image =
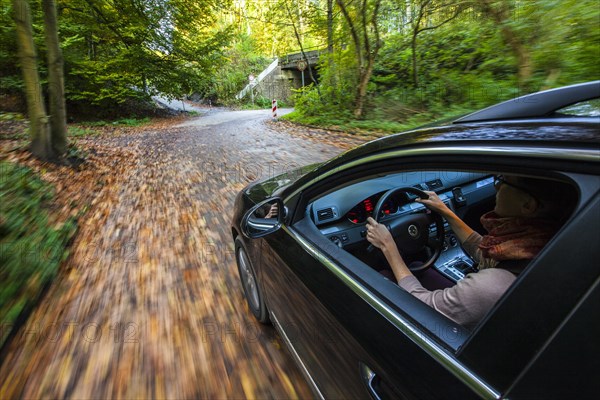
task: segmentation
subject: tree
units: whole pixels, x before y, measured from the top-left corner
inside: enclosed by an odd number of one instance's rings
[[[67,142],[66,137],[66,117],[63,84],[62,59],[58,39],[56,16],[56,10],[54,0],[43,0],[43,5],[45,17],[45,26],[49,71],[51,117],[47,116],[37,65],[37,53],[35,48],[31,18],[31,10],[28,0],[13,0],[14,16],[16,27],[21,65],[25,87],[28,112],[30,123],[30,134],[31,140],[30,151],[37,157],[47,160],[54,160],[63,156],[66,151]]]
[[[288,53],[292,49],[296,49],[296,39],[288,15],[286,7],[291,7],[296,11],[297,2],[287,3],[290,1],[277,0],[266,2],[262,0],[233,0],[232,7],[222,10],[221,18],[235,33],[237,37],[251,36],[259,52],[263,55],[271,57],[280,56]]]
[[[333,41],[333,31],[334,27],[333,12],[333,0],[327,0],[327,15],[326,19],[327,23],[327,51],[330,58],[334,50]]]
[[[533,74],[534,68],[532,60],[532,55],[524,39],[514,27],[512,23],[514,18],[515,10],[514,0],[479,0],[479,5],[483,13],[494,21],[499,28],[504,41],[512,50],[517,60],[517,66],[518,70],[517,75],[519,86],[524,87]],[[528,21],[530,24],[534,21]]]
[[[424,31],[436,29],[458,17],[464,6],[463,2],[453,1],[439,3],[432,0],[413,0],[410,9],[413,14],[410,22],[411,28],[411,42],[412,64],[412,72],[413,84],[416,89],[419,85],[417,51],[417,36]],[[442,15],[440,18],[435,19],[436,14]]]
[[[31,142],[30,149],[33,154],[41,158],[48,158],[52,153],[52,149],[48,119],[44,103],[37,65],[37,54],[33,39],[33,33],[30,8],[28,0],[13,0],[14,18],[16,26],[19,55],[25,88],[25,92],[29,119],[30,123],[30,132]]]
[[[364,111],[365,101],[368,85],[378,53],[382,45],[378,25],[378,15],[381,3],[381,0],[364,0],[353,3],[351,1],[337,0],[336,1],[349,28],[354,48],[357,67],[357,75],[356,80],[357,86],[355,98],[354,114],[356,118],[362,118]]]
[[[66,108],[65,102],[63,62],[62,52],[59,43],[56,5],[54,0],[43,0],[44,21],[48,71],[48,82],[49,86],[48,90],[50,115],[50,132],[52,147],[54,154],[60,156],[66,153],[67,145]]]
[[[62,21],[63,43],[68,42],[69,51],[65,53],[65,66],[69,76],[67,84],[68,100],[83,105],[91,106],[113,116],[117,113],[136,113],[139,105],[149,100],[151,95],[159,93],[172,98],[178,98],[194,92],[203,94],[224,61],[224,49],[231,37],[229,28],[216,25],[216,0],[113,0],[109,2],[101,0],[68,0],[62,7]],[[228,6],[226,1],[218,5]]]
[[[320,96],[319,86],[318,88],[318,83],[313,74],[312,69],[309,65],[310,65],[308,58],[305,53],[302,39],[301,35],[296,27],[296,24],[293,17],[289,7],[286,2],[285,5],[293,30],[295,36],[303,58],[307,66],[309,66],[308,69],[309,76],[311,80],[315,85],[316,89]],[[300,20],[300,26],[302,26],[301,19]]]

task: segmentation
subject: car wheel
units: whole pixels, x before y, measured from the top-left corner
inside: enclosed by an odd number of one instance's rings
[[[256,319],[260,322],[265,324],[269,322],[269,317],[262,293],[261,293],[255,271],[252,265],[249,257],[241,239],[238,237],[235,241],[236,260],[238,267],[238,271],[246,299],[249,307]]]

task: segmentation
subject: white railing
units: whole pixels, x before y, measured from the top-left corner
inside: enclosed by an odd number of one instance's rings
[[[277,67],[279,62],[278,58],[275,58],[275,60],[251,82],[241,91],[236,95],[236,99],[241,99],[244,97],[256,86],[265,78],[274,71]]]

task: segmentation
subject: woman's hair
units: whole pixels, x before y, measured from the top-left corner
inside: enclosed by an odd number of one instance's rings
[[[538,201],[542,217],[549,217],[557,220],[563,222],[569,217],[573,210],[578,199],[578,191],[571,185],[563,182],[547,179],[524,177],[516,177],[520,187],[527,188],[530,194],[536,197]]]

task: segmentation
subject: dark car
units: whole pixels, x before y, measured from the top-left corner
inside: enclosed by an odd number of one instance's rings
[[[516,399],[598,398],[600,369],[600,119],[598,112],[600,80],[519,97],[462,118],[449,125],[418,130],[374,140],[328,161],[249,185],[236,198],[232,229],[239,271],[249,308],[259,322],[273,323],[319,398],[430,399],[504,398]],[[365,221],[370,215],[390,227],[403,255],[408,253],[414,270],[426,270],[431,285],[452,286],[479,267],[466,253],[445,221],[414,200],[423,190],[433,191],[472,228],[484,234],[478,217],[495,206],[495,180],[499,174],[534,177],[568,185],[568,201],[564,204],[565,223],[477,325],[467,329],[416,298],[379,272],[386,262],[379,249],[372,249],[366,238]],[[411,236],[421,236],[418,242],[410,242]],[[418,279],[426,274],[414,272]]]

